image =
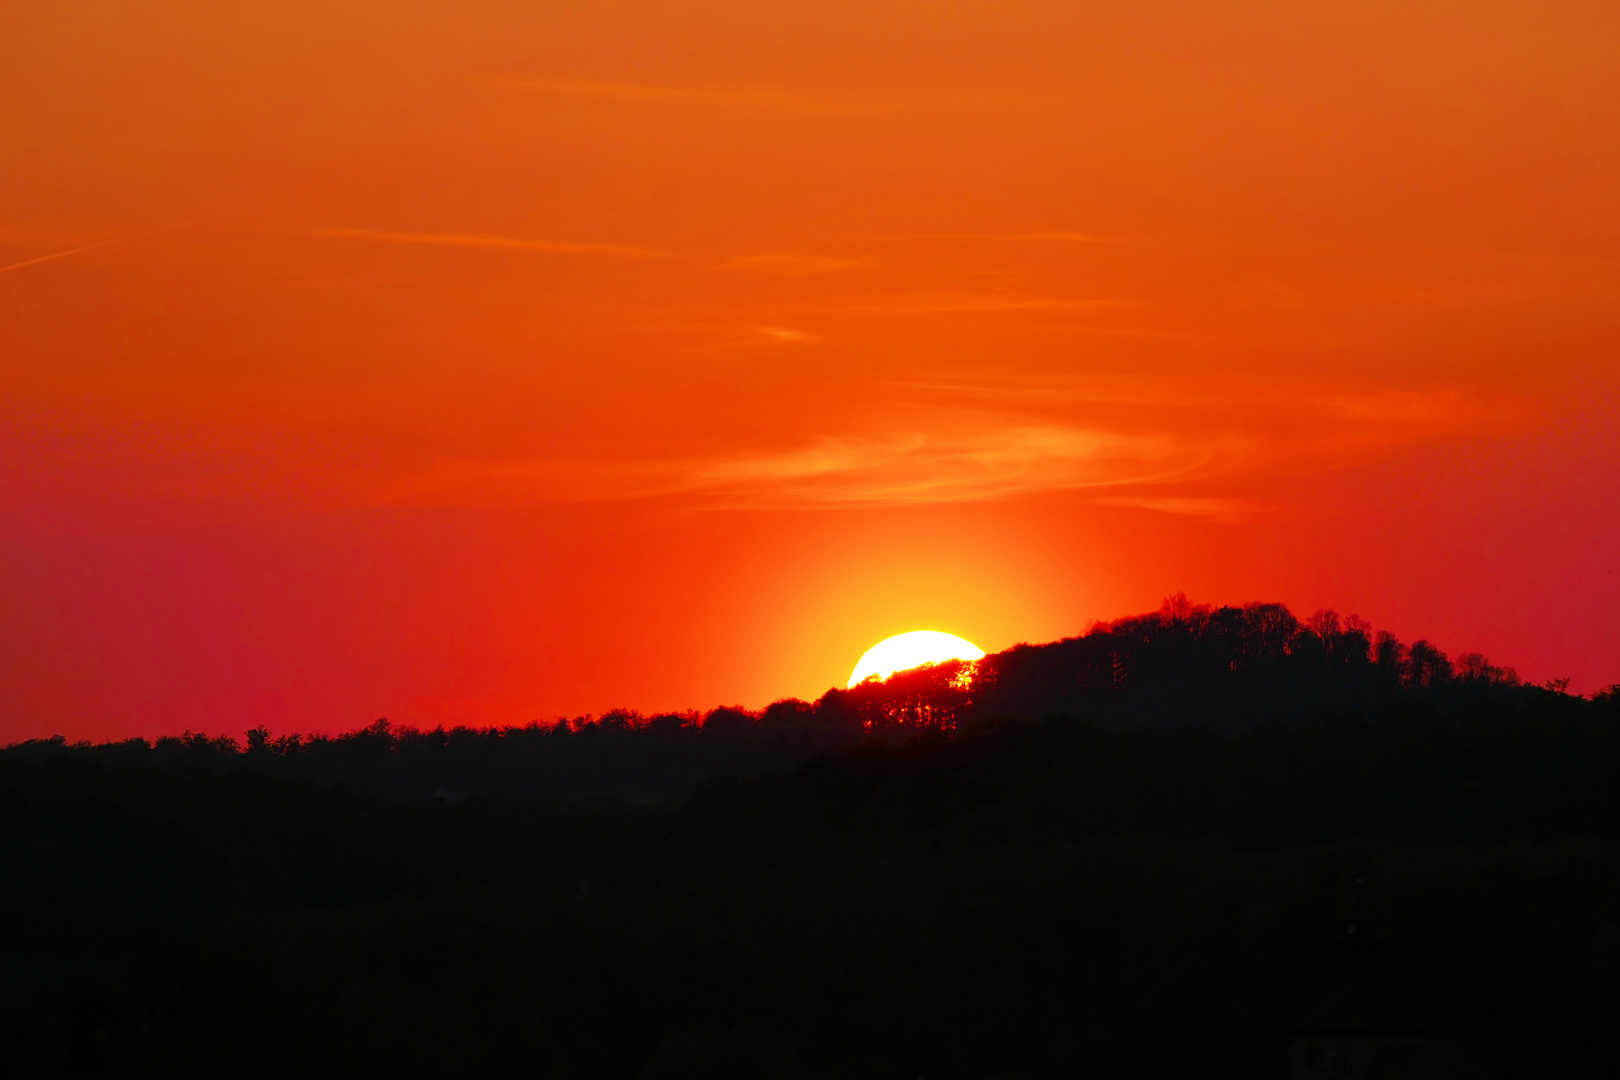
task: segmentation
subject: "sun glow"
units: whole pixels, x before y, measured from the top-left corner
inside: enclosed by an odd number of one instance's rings
[[[892,674],[927,664],[959,659],[970,661],[981,659],[985,652],[961,637],[942,632],[925,630],[905,633],[891,637],[875,645],[862,656],[852,672],[847,685],[852,688],[869,678],[886,679]]]

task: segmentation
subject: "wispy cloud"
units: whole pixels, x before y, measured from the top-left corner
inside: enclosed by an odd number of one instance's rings
[[[1257,509],[1248,501],[1226,498],[1186,496],[1124,495],[1101,497],[1090,500],[1098,504],[1124,507],[1182,516],[1198,517],[1224,522],[1241,521],[1253,516]]]
[[[803,344],[818,340],[816,336],[804,331],[783,327],[764,326],[756,328],[759,333],[771,341],[787,344]]]
[[[1070,243],[1101,244],[1118,243],[1119,239],[1069,230],[1043,230],[1016,232],[976,232],[922,233],[888,237],[893,240],[916,241],[1008,243]]]
[[[506,79],[507,86],[544,94],[571,97],[640,101],[681,100],[703,100],[724,93],[713,89],[621,83],[601,80],[546,78],[520,79]]]
[[[1404,429],[1418,427],[1426,429],[1466,427],[1502,414],[1505,403],[1469,395],[1454,389],[1422,390],[1389,389],[1380,391],[1306,397],[1304,403],[1321,409],[1354,424],[1389,429]]]
[[[536,497],[573,501],[681,497],[709,506],[764,505],[802,508],[991,501],[1039,491],[1109,489],[1174,481],[1205,471],[1218,458],[1242,452],[1225,437],[1191,441],[1163,435],[1135,435],[1102,429],[1012,422],[955,433],[900,429],[872,434],[823,437],[780,448],[693,456],[614,461],[497,460],[447,462],[405,484],[398,493],[403,499]]]
[[[0,274],[39,264],[64,258],[84,252],[107,246],[117,241],[109,240],[55,252],[0,266]]]
[[[58,260],[89,251],[135,240],[180,228],[192,223],[187,222],[168,225],[144,231],[111,238],[22,260],[0,267],[0,274],[47,262]]]
[[[309,228],[300,230],[304,235],[334,239],[429,246],[523,250],[574,254],[643,258],[663,256],[667,252],[640,246],[561,240],[513,237],[479,233],[422,233],[346,228]]]
[[[864,257],[819,256],[796,253],[768,253],[741,256],[730,259],[726,265],[737,268],[755,270],[780,276],[800,276],[832,273],[860,266],[867,261]]]
[[[647,84],[558,77],[520,77],[501,80],[509,88],[547,96],[590,100],[671,105],[774,115],[837,116],[947,109],[955,110],[1057,107],[1074,104],[1066,97],[998,87],[925,86],[897,87],[805,88],[765,85],[718,85],[696,86]]]
[[[880,314],[908,315],[913,314],[985,313],[1032,311],[1067,311],[1117,308],[1140,306],[1138,302],[1114,298],[1090,298],[992,293],[988,294],[955,294],[907,296],[855,306],[851,310]]]
[[[1038,375],[981,377],[973,373],[938,372],[892,383],[904,392],[937,395],[944,401],[995,402],[997,408],[1019,410],[1033,407],[1090,408],[1151,410],[1161,415],[1196,413],[1227,417],[1245,427],[1312,431],[1336,439],[1352,431],[1380,432],[1402,441],[1416,434],[1444,434],[1512,421],[1520,409],[1512,400],[1455,387],[1402,388],[1338,387],[1328,390],[1316,383],[1226,372],[1171,379],[1143,380],[1134,372],[1094,374],[1084,378]]]
[[[808,91],[769,86],[681,86],[634,84],[594,80],[545,78],[506,80],[507,85],[516,89],[550,96],[611,101],[695,106],[779,114],[832,115],[887,111],[895,107],[896,101],[872,95]]]
[[[897,431],[878,436],[825,438],[804,446],[767,453],[690,462],[671,481],[678,487],[753,501],[816,505],[981,501],[1005,498],[1033,491],[1113,487],[1175,479],[1205,466],[1217,451],[1158,436],[1135,436],[1107,430],[1060,426],[1013,425],[945,436],[923,431]]]
[[[1209,491],[1245,476],[1382,452],[1383,448],[1457,434],[1487,421],[1492,409],[1454,391],[1348,394],[1333,396],[1212,394],[1161,386],[1156,395],[1103,386],[1087,397],[1078,387],[1065,397],[1031,398],[1034,387],[1016,387],[989,410],[986,394],[969,394],[970,401],[913,402],[847,431],[697,453],[652,445],[606,459],[466,460],[447,462],[406,482],[397,493],[402,500],[515,500],[587,501],[669,498],[704,507],[832,508],[995,501],[1054,492],[1080,493],[1095,503],[1224,522],[1243,520],[1263,511],[1253,503]],[[788,344],[799,340],[797,330],[759,326],[757,332]]]

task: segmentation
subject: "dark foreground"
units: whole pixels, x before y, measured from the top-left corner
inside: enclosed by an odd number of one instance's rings
[[[242,770],[107,765],[88,753],[3,761],[8,966],[13,990],[2,1039],[10,1074],[689,1076],[1283,1076],[1283,1034],[1351,976],[1503,1077],[1616,1075],[1620,1003],[1620,707],[1545,693],[1525,704],[1454,718],[1425,708],[1373,722],[1344,718],[1238,736],[1117,734],[1072,720],[1002,724],[832,752],[786,776],[712,781],[682,803],[656,807],[485,799],[387,801]],[[1352,956],[1343,945],[1351,921],[1370,944]]]
[[[1370,713],[1335,712],[1228,733],[1063,717],[1028,723],[960,711],[955,733],[906,729],[938,705],[912,692],[870,726],[844,697],[749,717],[611,719],[554,731],[399,733],[380,726],[342,740],[274,744],[258,732],[244,748],[202,739],[97,747],[31,744],[0,753],[0,833],[4,934],[0,1072],[10,1076],[1043,1077],[1286,1077],[1289,1038],[1333,1001],[1457,1048],[1496,1079],[1620,1075],[1620,697],[1583,699],[1498,678],[1421,680],[1409,660]],[[1362,649],[1351,688],[1377,685],[1376,653]],[[1315,691],[1294,673],[1284,695],[1296,711]]]

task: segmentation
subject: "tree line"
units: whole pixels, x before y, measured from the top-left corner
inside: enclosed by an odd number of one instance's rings
[[[969,673],[948,664],[806,702],[650,718],[624,711],[531,727],[421,731],[382,723],[329,739],[251,733],[241,742],[200,736],[89,747],[45,740],[0,751],[1,916],[0,1069],[17,1076],[469,1074],[575,1077],[1282,1077],[1285,1034],[1347,979],[1346,925],[1368,943],[1355,974],[1368,993],[1408,1010],[1502,1078],[1620,1073],[1610,1032],[1620,1021],[1620,693],[1578,697],[1321,617],[1292,623],[1271,605],[1208,610],[1178,601],[1051,646],[1017,647]],[[1213,685],[1256,712],[1202,724],[1174,711]],[[540,794],[536,778],[574,777],[566,795]],[[999,713],[1007,701],[1074,705]]]

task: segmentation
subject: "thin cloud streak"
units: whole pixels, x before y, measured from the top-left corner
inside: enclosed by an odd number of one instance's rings
[[[501,82],[514,89],[551,96],[593,100],[681,105],[763,112],[772,115],[849,116],[940,109],[1063,107],[1074,104],[1069,98],[1016,91],[943,89],[935,87],[904,89],[807,90],[767,85],[713,86],[677,86],[563,78],[508,78]]]
[[[638,246],[512,237],[489,234],[421,233],[342,228],[308,228],[300,231],[305,235],[333,239],[430,246],[524,250],[577,254],[645,258],[666,256],[667,252]]]
[[[597,80],[561,79],[510,79],[505,82],[510,87],[551,95],[590,98],[629,100],[700,100],[714,96],[715,91],[701,89],[639,84],[628,84]]]
[[[677,497],[711,508],[766,506],[810,508],[994,501],[1044,491],[1107,489],[1172,482],[1223,468],[1250,452],[1241,440],[1221,435],[1192,441],[1162,434],[1136,435],[1096,428],[1011,422],[963,435],[943,436],[924,430],[895,430],[877,435],[828,437],[782,451],[659,460],[653,457],[622,461],[495,460],[447,462],[401,485],[393,497],[407,502],[497,498],[580,502]]]
[[[73,248],[39,256],[0,267],[0,274],[47,262],[58,260],[89,251],[135,240],[186,226],[195,222],[182,222]]]
[[[1093,491],[1092,502],[1219,521],[1236,521],[1259,512],[1249,504],[1187,491],[1185,486],[1316,461],[1365,457],[1395,446],[1502,425],[1506,416],[1498,407],[1452,390],[1272,397],[1256,387],[1152,396],[1106,386],[1054,396],[1054,388],[1028,386],[1008,396],[1032,395],[1021,409],[992,413],[968,407],[927,407],[907,421],[883,423],[860,433],[814,436],[781,448],[694,455],[643,448],[616,460],[507,459],[450,461],[404,482],[395,495],[406,501],[472,500],[584,502],[672,498],[709,508],[777,507],[802,508],[989,502],[1045,493]],[[806,340],[785,327],[759,327],[757,333],[785,344]],[[1031,410],[1044,394],[1043,405],[1061,401],[1070,416],[1042,416]],[[1087,417],[1073,415],[1089,405],[1102,411]]]
[[[815,335],[803,331],[784,327],[762,326],[756,328],[759,334],[774,342],[794,344],[803,344],[818,340]]]
[[[906,315],[915,314],[981,313],[1036,311],[1068,311],[1125,308],[1143,306],[1140,302],[1114,298],[1083,298],[970,294],[904,297],[889,302],[855,306],[847,310],[880,314]]]
[[[1232,522],[1246,520],[1254,516],[1257,508],[1243,500],[1224,498],[1188,496],[1114,496],[1092,499],[1095,504],[1146,510],[1179,516],[1198,517],[1223,522]]]
[[[925,233],[876,238],[898,241],[1024,243],[1056,242],[1061,243],[1112,244],[1124,242],[1116,238],[1066,230],[1046,230],[1008,233],[975,233],[971,232],[951,233]]]
[[[511,79],[505,84],[517,89],[553,96],[611,101],[659,103],[704,106],[711,108],[734,108],[788,115],[847,115],[894,110],[895,103],[860,95],[817,94],[766,86],[712,87],[690,87],[629,84],[592,80],[550,79]]]
[[[919,378],[891,380],[886,384],[905,392],[921,392],[971,402],[998,401],[1013,409],[1061,404],[1066,406],[1131,407],[1158,410],[1194,410],[1210,414],[1243,415],[1250,426],[1261,423],[1254,418],[1271,416],[1274,427],[1303,423],[1338,440],[1353,431],[1403,440],[1415,433],[1444,434],[1512,423],[1522,418],[1522,405],[1502,395],[1486,396],[1455,388],[1346,390],[1336,394],[1323,394],[1317,387],[1247,379],[1234,375],[1188,381],[1178,384],[1153,383],[1147,386],[1126,379],[1101,377],[1086,382],[1064,379],[980,379],[944,372]]]
[[[1127,486],[1176,480],[1209,466],[1220,452],[1218,447],[1190,445],[1163,436],[1138,436],[1080,427],[1019,425],[948,438],[921,431],[903,431],[876,438],[828,438],[807,447],[779,453],[697,463],[679,486],[757,502],[820,505],[888,504],[993,501],[1031,492]]]
[[[785,277],[814,275],[838,272],[865,264],[868,260],[864,257],[817,256],[794,253],[767,253],[734,257],[726,265],[730,267],[755,270]]]

